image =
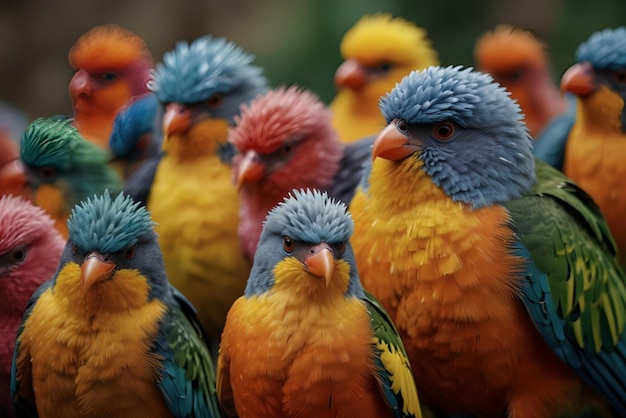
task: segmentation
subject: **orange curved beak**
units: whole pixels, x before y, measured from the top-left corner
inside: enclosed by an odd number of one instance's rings
[[[265,174],[265,166],[260,161],[259,154],[255,151],[248,151],[243,157],[239,164],[236,182],[237,189],[240,189],[244,183],[255,183],[261,180]]]
[[[581,62],[570,67],[563,75],[561,79],[561,90],[564,92],[569,92],[581,96],[585,96],[591,94],[596,88],[592,65],[588,62]]]
[[[97,252],[91,252],[86,256],[81,268],[81,279],[83,283],[83,289],[86,291],[90,289],[94,284],[109,279],[117,266],[109,260],[109,256],[101,254]]]
[[[336,88],[347,87],[353,89],[358,89],[364,86],[367,80],[367,73],[361,64],[356,59],[348,59],[339,66],[335,73],[334,80],[334,84]]]
[[[372,160],[379,157],[389,160],[400,160],[414,153],[419,148],[409,143],[409,137],[399,131],[396,125],[396,120],[394,120],[385,127],[377,136],[374,143],[372,151]]]
[[[187,106],[179,103],[169,103],[166,107],[162,124],[164,136],[167,138],[177,133],[183,133],[187,131],[191,125],[191,112]]]
[[[334,273],[335,261],[334,256],[332,251],[328,244],[323,243],[316,246],[311,249],[312,255],[308,256],[304,261],[308,272],[319,277],[323,277],[327,288],[330,284]]]

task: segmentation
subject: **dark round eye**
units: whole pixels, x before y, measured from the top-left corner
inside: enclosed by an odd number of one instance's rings
[[[124,251],[124,258],[128,259],[128,260],[132,259],[135,255],[136,250],[136,246],[133,245]]]
[[[381,72],[386,72],[390,71],[393,67],[393,66],[391,63],[387,62],[383,62],[378,66],[378,70]]]
[[[220,94],[216,93],[217,94],[214,94],[207,99],[209,106],[214,107],[218,107],[222,104],[223,98],[224,97]]]
[[[118,78],[116,73],[103,73],[99,75],[101,79],[107,81],[113,81]]]
[[[51,178],[55,176],[56,172],[54,168],[49,166],[46,166],[39,168],[39,173],[42,177],[47,179]]]
[[[11,262],[19,263],[25,260],[27,255],[27,251],[25,247],[20,247],[13,249],[10,253],[9,257]]]
[[[295,244],[292,239],[288,237],[284,237],[283,239],[283,243],[284,249],[287,253],[289,253],[293,252],[295,248]]]
[[[292,151],[293,147],[293,145],[291,144],[285,144],[281,149],[281,153],[284,154],[288,154]]]
[[[346,246],[346,242],[343,242],[336,246],[338,254],[336,255],[341,256],[345,252]]]
[[[433,135],[438,139],[444,141],[450,139],[454,133],[455,129],[451,123],[443,122],[436,125],[433,129]]]
[[[617,71],[613,72],[613,77],[615,81],[619,83],[623,83],[626,82],[626,71],[624,70],[622,71]]]
[[[72,245],[71,249],[72,255],[76,256],[78,254],[78,250],[76,246],[77,245]]]

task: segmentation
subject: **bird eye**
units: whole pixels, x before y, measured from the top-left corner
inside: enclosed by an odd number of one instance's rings
[[[100,73],[100,78],[105,81],[113,81],[117,79],[117,74],[115,73],[102,73],[101,75]]]
[[[220,94],[216,93],[211,96],[207,99],[208,105],[215,108],[220,106],[221,105],[223,100],[223,96]]]
[[[133,258],[134,258],[136,250],[136,246],[133,245],[124,251],[124,258],[125,258],[129,260]]]
[[[43,178],[47,179],[51,178],[55,176],[56,172],[54,168],[49,166],[46,166],[39,168],[39,173]]]
[[[433,129],[433,135],[439,140],[445,141],[451,138],[455,131],[454,127],[451,123],[443,122],[436,125]]]
[[[385,73],[390,71],[393,67],[393,66],[391,63],[387,62],[383,62],[378,66],[378,70],[381,72]]]
[[[346,246],[346,242],[342,242],[336,246],[336,250],[337,256],[341,256],[345,252]]]
[[[72,245],[71,249],[72,255],[76,256],[78,254],[78,250],[76,246],[77,245]]]
[[[283,239],[283,243],[284,249],[287,253],[289,253],[293,252],[295,248],[295,244],[292,239],[288,237],[284,237]]]
[[[22,262],[26,259],[27,253],[27,249],[24,247],[17,247],[11,251],[9,257],[11,262],[18,263]]]
[[[624,70],[620,71],[616,71],[613,73],[613,77],[616,82],[621,83],[625,83],[626,81],[626,71]]]

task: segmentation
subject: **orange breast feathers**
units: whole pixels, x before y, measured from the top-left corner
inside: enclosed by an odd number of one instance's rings
[[[466,204],[452,201],[418,166],[409,169],[421,173],[415,182],[408,182],[397,163],[378,159],[374,163],[371,181],[368,192],[359,191],[351,204],[355,227],[352,241],[363,286],[377,297],[388,311],[397,326],[408,353],[420,397],[426,404],[447,408],[451,411],[467,411],[471,405],[473,414],[484,416],[505,416],[506,402],[532,394],[535,399],[525,398],[531,407],[553,403],[554,391],[579,390],[580,381],[550,350],[536,330],[518,296],[522,278],[519,274],[521,260],[510,253],[513,235],[507,225],[509,220],[506,208],[495,206],[474,210]],[[530,416],[542,416],[537,409]],[[537,389],[545,383],[545,390]]]
[[[281,295],[271,291],[263,295],[239,298],[231,308],[221,342],[218,366],[218,395],[223,403],[230,395],[240,417],[316,416],[373,417],[387,416],[390,412],[383,402],[373,375],[374,363],[369,317],[363,304],[358,299],[344,297],[329,299],[326,305],[312,304],[303,297]]]

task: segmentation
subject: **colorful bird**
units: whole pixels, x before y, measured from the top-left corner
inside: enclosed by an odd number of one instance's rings
[[[511,417],[602,416],[610,416],[609,404],[616,416],[626,416],[626,276],[617,263],[615,245],[605,221],[591,197],[560,172],[532,156],[532,142],[519,107],[491,76],[459,67],[434,67],[408,75],[380,103],[388,125],[376,138],[369,175],[349,206],[356,224],[352,241],[362,285],[382,302],[399,330],[410,360],[420,398],[430,407],[483,417]]]
[[[536,38],[530,31],[508,25],[497,25],[493,31],[488,31],[476,41],[474,53],[478,71],[489,74],[511,93],[511,97],[517,101],[525,117],[525,122],[532,138],[536,138],[549,123],[554,118],[566,112],[568,108],[568,101],[552,78],[550,63],[545,43]]]
[[[380,98],[391,90],[400,79],[411,71],[439,64],[437,52],[433,48],[425,29],[417,26],[411,21],[385,13],[363,15],[344,35],[340,44],[341,55],[344,60],[335,72],[334,81],[337,92],[330,105],[333,115],[333,123],[342,141],[351,142],[367,136],[377,134],[384,126],[384,121],[379,112],[378,105]]]
[[[345,204],[319,191],[295,190],[268,214],[245,293],[233,305],[229,312],[219,351],[217,374],[218,397],[227,417],[421,417],[417,393],[403,346],[395,328],[383,308],[362,289],[349,240],[353,229],[353,222]]]
[[[595,33],[578,48],[576,56],[577,63],[568,69],[562,77],[562,87],[564,91],[574,94],[577,98],[577,114],[565,146],[563,171],[590,195],[599,206],[609,225],[612,234],[616,241],[622,266],[626,266],[626,224],[623,217],[626,212],[626,167],[624,163],[626,153],[626,26],[614,29],[606,29]]]
[[[54,276],[65,242],[59,233],[55,230],[53,221],[42,209],[33,205],[24,198],[4,195],[0,197],[0,342],[0,412],[0,416],[7,417],[13,416],[13,403],[10,396],[11,367],[17,332],[29,298],[42,283]]]
[[[73,107],[74,124],[83,137],[104,149],[109,150],[109,140],[115,117],[120,109],[128,103],[132,97],[148,93],[147,83],[150,79],[150,73],[153,67],[152,56],[144,40],[133,32],[114,24],[105,24],[93,28],[82,35],[70,49],[68,59],[75,72],[69,84],[69,92]]]
[[[237,235],[239,198],[236,188],[231,179],[231,168],[222,154],[233,147],[227,141],[229,127],[241,104],[249,101],[266,88],[267,82],[260,68],[250,64],[255,58],[227,39],[204,36],[190,43],[179,42],[175,49],[166,53],[163,62],[158,64],[151,87],[164,107],[163,126],[163,155],[157,166],[146,203],[156,223],[156,230],[170,281],[197,306],[199,317],[207,333],[216,341],[220,336],[228,310],[232,304],[243,292],[251,266],[242,256]]]
[[[114,156],[114,162],[120,164],[124,179],[129,179],[145,164],[149,164],[151,160],[158,160],[162,146],[162,134],[160,130],[159,122],[161,117],[160,108],[158,99],[154,93],[149,93],[142,96],[137,97],[119,111],[114,121],[110,139],[109,146]]]
[[[109,152],[84,139],[68,119],[60,116],[40,118],[30,123],[20,139],[20,154],[33,195],[33,202],[44,209],[55,221],[56,228],[67,239],[67,219],[71,210],[75,205],[94,194],[102,193],[106,189],[117,191],[122,189],[122,180],[113,168],[108,165],[112,157]]]
[[[115,198],[106,192],[75,206],[68,221],[69,236],[56,275],[39,288],[31,299],[18,334],[12,373],[12,391],[17,417],[219,417],[213,365],[204,336],[192,306],[168,281],[149,213],[140,205],[121,193]]]
[[[264,221],[268,212],[294,189],[304,189],[311,188],[328,191],[330,196],[349,203],[361,177],[362,165],[369,160],[374,137],[349,144],[342,143],[332,124],[332,113],[314,93],[297,86],[277,88],[259,96],[248,105],[242,105],[241,115],[235,118],[235,127],[229,132],[229,140],[240,152],[233,158],[233,179],[239,189],[241,200],[240,204],[238,232],[244,256],[252,262]]]

